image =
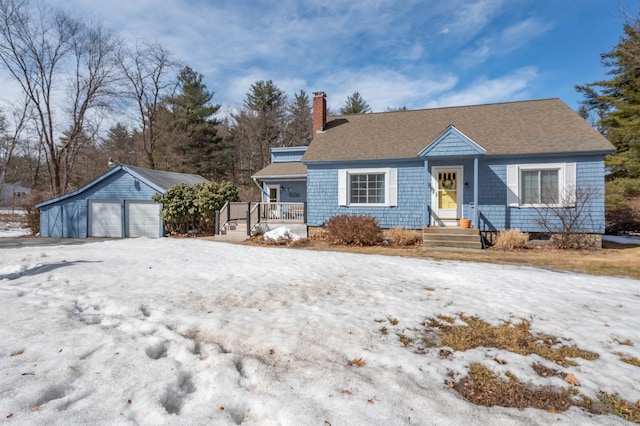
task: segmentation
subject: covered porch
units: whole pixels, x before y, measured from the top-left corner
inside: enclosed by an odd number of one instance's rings
[[[306,202],[264,202],[227,202],[220,211],[216,213],[216,235],[227,235],[232,234],[247,237],[268,231],[280,226],[286,226],[294,228],[297,233],[306,237],[307,232],[306,225]]]

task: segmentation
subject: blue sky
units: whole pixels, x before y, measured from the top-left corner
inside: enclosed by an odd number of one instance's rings
[[[630,0],[396,0],[313,0],[305,1],[283,0],[120,0],[98,1],[74,0],[46,0],[49,4],[71,10],[86,19],[98,19],[128,40],[145,39],[159,42],[171,51],[176,59],[203,74],[208,88],[215,92],[214,101],[223,105],[226,110],[242,104],[251,83],[260,80],[272,80],[291,97],[300,89],[307,92],[326,91],[330,108],[336,112],[352,92],[359,91],[375,112],[405,105],[408,109],[559,97],[575,110],[581,98],[573,86],[606,78],[599,54],[613,48],[621,35],[624,19],[621,6],[636,14],[637,2]]]

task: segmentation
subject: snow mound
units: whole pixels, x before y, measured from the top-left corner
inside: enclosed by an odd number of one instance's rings
[[[284,227],[279,227],[273,230],[266,232],[263,236],[265,240],[278,241],[284,240],[297,241],[303,238],[294,232],[290,228],[282,226]]]

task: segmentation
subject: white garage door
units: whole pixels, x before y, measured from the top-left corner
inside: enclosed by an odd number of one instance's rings
[[[93,237],[109,237],[118,238],[122,237],[122,222],[121,218],[122,212],[120,200],[90,200],[89,207],[89,235]]]
[[[128,226],[127,233],[127,237],[143,237],[158,238],[160,235],[160,204],[152,202],[140,201],[127,201],[126,206],[127,222]]]

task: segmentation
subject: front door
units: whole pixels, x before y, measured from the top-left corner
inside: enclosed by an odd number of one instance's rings
[[[269,203],[274,203],[278,202],[279,191],[279,187],[277,186],[269,186]]]
[[[447,167],[432,167],[432,225],[439,226],[458,226],[459,220],[462,216],[463,166],[451,166]]]
[[[269,203],[265,206],[267,210],[265,213],[265,217],[269,219],[278,219],[280,216],[279,202],[280,196],[280,185],[274,185],[272,186],[268,186],[268,191]]]

